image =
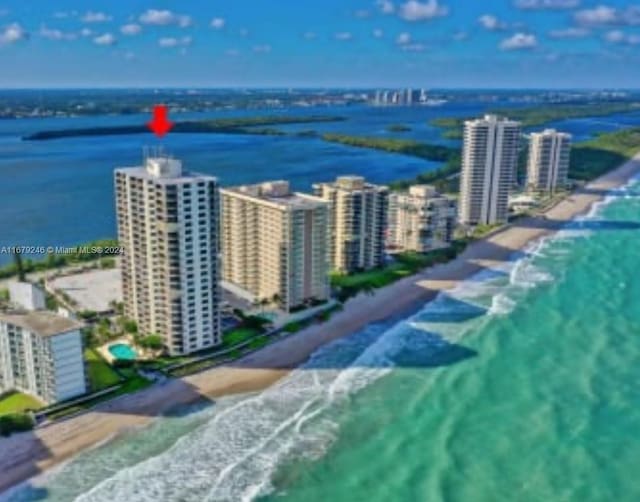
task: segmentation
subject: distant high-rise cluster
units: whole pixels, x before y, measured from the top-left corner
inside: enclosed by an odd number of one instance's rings
[[[392,105],[401,106],[409,106],[427,103],[428,99],[427,93],[425,89],[416,89],[406,88],[408,89],[392,90],[377,90],[374,95],[373,104],[377,106],[388,106]]]

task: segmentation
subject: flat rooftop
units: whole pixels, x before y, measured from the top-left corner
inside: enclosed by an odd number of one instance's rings
[[[123,173],[129,176],[140,179],[149,180],[159,184],[169,184],[192,183],[195,181],[218,181],[215,176],[189,171],[183,171],[181,175],[179,176],[166,177],[156,176],[148,172],[147,168],[140,166],[135,167],[123,167],[115,169],[115,173]]]
[[[258,201],[262,201],[277,205],[286,208],[314,208],[327,205],[325,200],[311,195],[290,191],[289,183],[285,181],[273,181],[256,184],[228,187],[221,190],[222,193],[227,193]]]
[[[66,318],[49,311],[11,311],[13,312],[0,313],[0,320],[14,325],[19,326],[40,336],[45,337],[53,336],[82,328],[85,325],[73,319]]]

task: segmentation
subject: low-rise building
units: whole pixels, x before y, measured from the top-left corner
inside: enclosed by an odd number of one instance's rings
[[[392,192],[389,197],[389,226],[387,243],[389,248],[396,251],[407,251],[424,252],[449,246],[453,238],[457,215],[457,204],[455,200],[438,193],[434,187],[429,185],[416,185],[409,188],[408,192]]]
[[[69,399],[86,393],[87,389],[83,353],[82,335],[80,331],[82,324],[72,319],[63,317],[47,311],[16,310],[0,313],[0,391],[16,390],[30,394],[49,404]]]
[[[329,204],[320,198],[305,194],[291,192],[288,181],[273,181],[257,184],[221,189],[222,283],[224,288],[252,302],[274,303],[287,312],[308,302],[325,300],[329,298],[329,269],[327,248]]]

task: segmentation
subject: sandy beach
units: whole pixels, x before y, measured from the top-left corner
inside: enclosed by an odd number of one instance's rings
[[[204,399],[212,400],[225,395],[261,390],[273,384],[302,363],[319,347],[333,340],[357,332],[371,323],[411,313],[432,299],[440,292],[452,288],[485,268],[493,267],[511,258],[515,252],[522,250],[531,242],[560,229],[569,220],[588,211],[594,203],[603,199],[607,192],[622,185],[640,172],[640,154],[631,161],[580,189],[550,209],[542,216],[523,218],[487,238],[473,243],[457,259],[397,282],[370,295],[364,294],[348,301],[343,311],[336,314],[326,323],[313,326],[295,335],[280,341],[231,364],[209,370],[181,379],[174,379],[100,405],[86,413],[27,432],[0,439],[0,492],[64,461],[83,450],[100,444],[129,428],[143,426],[159,415],[169,413],[180,406]]]

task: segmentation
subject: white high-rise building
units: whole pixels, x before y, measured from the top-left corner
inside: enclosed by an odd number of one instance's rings
[[[455,200],[438,193],[432,185],[414,185],[406,192],[392,192],[389,197],[389,219],[388,244],[391,249],[399,251],[413,251],[423,253],[431,250],[450,246],[452,240],[457,216],[457,206]]]
[[[361,176],[341,176],[335,182],[314,184],[314,194],[330,203],[329,246],[330,263],[335,271],[350,272],[374,268],[384,264],[384,256],[385,233],[387,225],[388,197],[388,187],[368,183]]]
[[[518,159],[521,130],[519,122],[499,118],[494,115],[488,115],[481,119],[466,121],[464,129],[464,142],[462,162],[459,221],[464,225],[492,224],[506,222],[508,218],[508,201],[509,193],[514,184]]]
[[[527,175],[527,185],[530,190],[541,192],[554,192],[559,188],[564,188],[567,184],[567,179],[569,167],[571,144],[571,134],[559,132],[553,129],[547,129],[542,132],[531,134],[530,141]]]
[[[264,301],[276,303],[286,312],[310,302],[327,300],[329,296],[328,232],[329,216],[329,203],[319,198],[305,194],[291,192],[288,181],[274,181],[253,185],[247,185],[222,189],[222,274],[224,287],[251,301]]]
[[[186,354],[211,347],[221,342],[219,306],[219,188],[216,177],[184,171],[181,161],[165,156],[146,158],[142,167],[123,168],[115,170],[116,199],[119,242],[125,251],[122,261],[123,294],[126,315],[137,322],[139,332],[145,334],[157,334],[163,337],[167,351],[172,355]]]

